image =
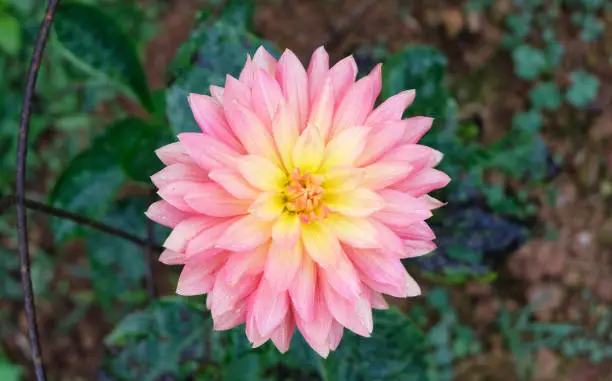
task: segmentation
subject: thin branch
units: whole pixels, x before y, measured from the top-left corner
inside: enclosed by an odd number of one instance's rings
[[[154,299],[157,295],[157,292],[155,282],[155,277],[153,253],[154,247],[155,238],[155,234],[154,225],[152,220],[146,217],[146,228],[147,236],[145,248],[144,253],[146,257],[145,260],[147,264],[147,268],[146,281],[147,288],[150,299]],[[154,189],[151,189],[149,199],[151,203],[155,201],[155,197],[156,193]]]
[[[19,131],[17,157],[16,180],[18,237],[21,267],[21,278],[24,297],[24,304],[29,333],[30,349],[37,381],[47,381],[41,351],[36,319],[36,315],[30,269],[30,261],[28,244],[27,223],[25,199],[25,180],[29,130],[32,102],[39,69],[44,50],[59,0],[49,0],[47,9],[44,18],[41,23],[29,69],[26,87],[23,101]]]
[[[29,209],[37,211],[56,217],[70,220],[80,225],[87,226],[108,234],[122,238],[142,247],[147,247],[148,245],[147,240],[131,234],[124,231],[105,224],[62,209],[56,208],[37,201],[31,200],[26,198],[24,201],[24,205]],[[18,197],[14,196],[8,196],[0,199],[0,215],[10,206],[16,203]],[[156,251],[160,252],[164,250],[163,246],[152,244],[150,247],[151,251]]]

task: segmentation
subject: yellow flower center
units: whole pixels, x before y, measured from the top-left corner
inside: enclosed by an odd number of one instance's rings
[[[329,214],[329,210],[322,198],[324,191],[322,186],[323,180],[323,176],[309,173],[308,171],[303,171],[299,168],[295,168],[289,177],[285,191],[286,203],[285,207],[290,212],[297,213],[303,223],[309,223],[315,220],[320,220],[324,218]]]

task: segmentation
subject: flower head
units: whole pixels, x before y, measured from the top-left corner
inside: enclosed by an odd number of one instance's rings
[[[287,351],[296,325],[310,346],[323,357],[338,346],[345,328],[367,337],[373,330],[372,308],[387,308],[382,293],[401,298],[420,294],[419,287],[406,271],[400,260],[425,254],[435,249],[433,233],[425,222],[441,204],[426,193],[445,186],[450,178],[433,167],[443,158],[440,152],[416,143],[431,126],[431,118],[417,117],[402,120],[402,114],[415,97],[414,90],[401,92],[374,108],[382,84],[380,64],[358,82],[356,62],[349,56],[330,68],[324,48],[315,50],[307,70],[288,49],[278,61],[261,47],[247,62],[238,79],[228,76],[224,88],[211,86],[211,96],[191,94],[188,99],[201,133],[181,133],[177,142],[158,149],[157,154],[166,167],[151,178],[163,200],[152,204],[146,214],[153,220],[172,228],[160,259],[163,263],[184,265],[176,292],[183,295],[208,294],[207,302],[217,330],[225,330],[246,322],[246,336],[256,347],[271,339],[280,351]]]

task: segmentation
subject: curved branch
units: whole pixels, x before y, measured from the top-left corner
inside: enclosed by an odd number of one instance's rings
[[[31,354],[37,381],[46,381],[46,375],[41,353],[40,342],[38,333],[30,269],[30,263],[28,243],[26,209],[25,200],[25,177],[31,107],[39,69],[44,50],[59,0],[49,0],[47,9],[44,18],[41,23],[29,69],[26,87],[23,101],[18,139],[16,179],[18,236],[21,270],[21,278],[24,297],[24,301],[29,337]]]
[[[154,250],[160,252],[164,250],[162,246],[149,243],[147,239],[143,239],[139,237],[100,222],[96,221],[90,219],[71,212],[53,207],[37,201],[32,200],[25,198],[24,205],[29,209],[37,211],[56,217],[70,220],[80,225],[87,226],[108,234],[122,238],[144,248],[148,247],[151,252]],[[11,205],[15,204],[17,196],[9,196],[4,198],[0,199],[0,215]]]

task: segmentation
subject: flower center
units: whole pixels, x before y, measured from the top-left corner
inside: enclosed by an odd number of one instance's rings
[[[329,210],[322,197],[324,190],[322,186],[323,179],[321,175],[313,175],[307,171],[303,171],[299,168],[295,168],[293,172],[290,174],[288,184],[285,190],[286,200],[286,209],[290,212],[297,213],[303,223],[309,223],[312,221],[324,219],[329,214]]]

